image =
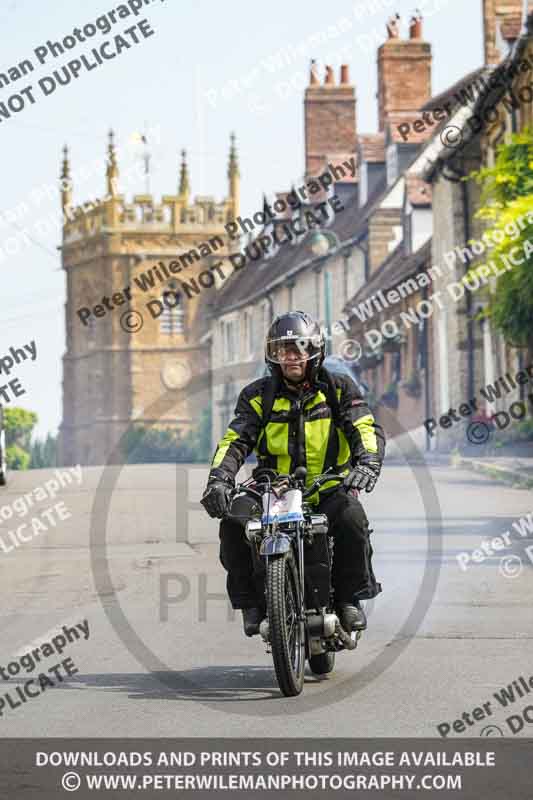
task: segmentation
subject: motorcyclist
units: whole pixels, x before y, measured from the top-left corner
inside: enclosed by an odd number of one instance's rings
[[[280,315],[273,321],[266,337],[265,360],[272,373],[245,386],[239,395],[234,417],[215,450],[206,487],[201,502],[211,517],[223,518],[220,525],[220,560],[227,572],[227,590],[233,608],[242,610],[245,635],[251,636],[259,632],[259,625],[265,614],[264,597],[253,573],[251,550],[244,533],[244,521],[224,515],[229,511],[229,496],[236,474],[252,450],[257,454],[258,468],[269,467],[280,473],[291,473],[300,465],[307,467],[306,485],[311,484],[315,477],[332,467],[332,472],[346,475],[343,483],[327,482],[308,499],[316,513],[324,513],[328,518],[330,535],[334,536],[332,575],[337,615],[346,631],[366,629],[366,617],[359,601],[376,596],[382,590],[372,570],[368,520],[355,490],[372,491],[380,473],[385,441],[383,432],[352,379],[346,375],[330,374],[321,366],[325,356],[325,340],[319,325],[306,312],[294,311]],[[269,420],[262,420],[265,381],[275,380],[275,399]],[[334,388],[341,417],[335,420],[334,410],[328,400]]]

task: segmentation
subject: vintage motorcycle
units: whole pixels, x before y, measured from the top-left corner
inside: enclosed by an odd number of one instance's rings
[[[245,534],[251,549],[255,575],[264,586],[264,611],[266,615],[260,626],[260,633],[266,645],[266,652],[272,654],[277,679],[283,696],[299,696],[303,687],[306,658],[312,672],[317,675],[329,674],[334,668],[336,652],[345,649],[352,650],[356,647],[362,631],[347,632],[341,626],[334,609],[334,591],[331,585],[331,568],[334,544],[333,536],[329,536],[327,515],[314,513],[312,507],[304,501],[327,481],[342,481],[345,477],[328,472],[319,476],[305,489],[306,467],[298,467],[292,475],[279,474],[269,469],[256,469],[253,476],[231,491],[230,516],[245,520]],[[238,513],[246,508],[246,514]]]

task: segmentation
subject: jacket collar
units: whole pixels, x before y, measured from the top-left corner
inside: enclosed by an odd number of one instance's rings
[[[307,380],[303,381],[298,384],[292,384],[283,378],[282,383],[283,388],[288,391],[292,395],[301,395],[308,392],[312,387],[311,383]]]
[[[305,395],[311,395],[321,390],[327,398],[328,390],[328,385],[323,372],[322,368],[313,382],[307,380],[302,382],[295,387],[291,386],[282,376],[279,389],[285,394],[292,398],[297,397],[301,398]]]

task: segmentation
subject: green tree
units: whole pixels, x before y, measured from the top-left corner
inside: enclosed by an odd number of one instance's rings
[[[209,406],[202,410],[198,424],[184,435],[169,429],[135,425],[128,430],[123,441],[123,453],[127,463],[202,463],[209,460],[211,453],[211,410]]]
[[[38,421],[38,417],[35,412],[27,411],[21,408],[15,407],[4,409],[4,423],[6,442],[6,459],[9,468],[13,470],[23,470],[28,469],[30,462],[30,446],[32,432]]]
[[[19,446],[15,444],[6,448],[6,457],[7,465],[10,470],[28,470],[30,463],[30,454]]]
[[[31,460],[30,464],[30,468],[45,468],[57,466],[57,436],[48,433],[45,441],[37,438],[32,442],[30,453]]]
[[[523,258],[523,264],[517,264],[497,278],[494,290],[490,293],[488,306],[485,313],[512,346],[526,347],[533,356],[533,131],[525,128],[521,133],[513,135],[510,142],[499,146],[493,167],[481,169],[471,175],[482,187],[480,208],[476,216],[490,223],[486,234],[495,245],[491,253],[491,259],[501,259],[501,263],[512,263],[508,257],[513,254],[518,258]]]

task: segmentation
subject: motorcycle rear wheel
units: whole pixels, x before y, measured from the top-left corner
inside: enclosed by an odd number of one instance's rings
[[[292,550],[276,557],[269,558],[267,566],[267,605],[271,648],[277,680],[283,696],[298,696],[303,689],[305,661],[305,637],[304,624],[298,618],[301,602],[299,581]]]
[[[330,673],[333,669],[335,664],[335,651],[329,651],[327,652],[309,656],[309,666],[314,675],[321,675]]]

